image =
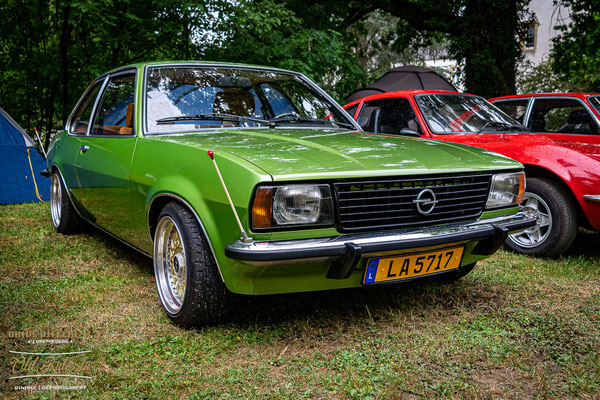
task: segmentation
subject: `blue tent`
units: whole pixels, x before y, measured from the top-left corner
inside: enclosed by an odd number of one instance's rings
[[[50,179],[40,175],[40,172],[46,168],[46,162],[34,147],[34,142],[18,124],[0,107],[0,204],[48,201],[50,197]]]

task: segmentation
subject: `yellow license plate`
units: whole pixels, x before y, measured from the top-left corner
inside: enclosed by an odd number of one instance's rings
[[[364,279],[364,284],[368,284],[401,280],[434,274],[457,269],[460,265],[465,247],[456,247],[433,251],[386,258],[369,259],[367,263],[367,267]]]

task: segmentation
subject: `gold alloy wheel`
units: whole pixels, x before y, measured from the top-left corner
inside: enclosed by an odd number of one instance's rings
[[[154,244],[154,262],[155,276],[157,287],[161,301],[166,310],[171,314],[177,314],[181,309],[184,302],[187,284],[187,268],[185,248],[183,246],[181,233],[174,220],[168,216],[164,216],[159,222],[156,232]]]

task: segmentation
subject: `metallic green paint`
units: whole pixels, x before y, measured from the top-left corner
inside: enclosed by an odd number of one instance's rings
[[[316,229],[256,233],[250,231],[249,210],[254,188],[260,183],[304,180],[331,182],[335,179],[390,176],[408,176],[454,172],[520,170],[523,166],[515,161],[481,149],[451,143],[386,135],[377,135],[340,129],[310,128],[234,128],[202,130],[192,134],[166,134],[145,136],[142,131],[143,79],[138,78],[135,102],[134,137],[110,138],[68,135],[65,131],[56,136],[48,155],[48,166],[59,168],[78,211],[84,217],[148,254],[152,254],[151,226],[157,222],[148,220],[150,206],[163,196],[174,195],[168,200],[182,199],[197,215],[211,245],[227,287],[232,292],[246,294],[266,294],[354,287],[361,285],[362,272],[358,271],[345,280],[325,279],[329,263],[294,264],[287,266],[257,267],[241,264],[225,256],[224,247],[240,238],[240,233],[207,151],[212,148],[243,225],[255,240],[276,240],[338,236],[335,227]],[[470,254],[476,243],[467,246],[462,266],[486,258]],[[483,212],[482,218],[515,213],[518,208]],[[138,74],[144,73],[147,64],[137,64]],[[91,148],[84,154],[79,151],[81,144]],[[364,271],[365,259],[357,267]]]

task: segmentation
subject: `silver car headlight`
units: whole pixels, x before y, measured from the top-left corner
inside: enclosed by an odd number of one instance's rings
[[[253,228],[265,228],[310,225],[332,225],[334,220],[333,203],[330,186],[325,184],[292,184],[279,186],[261,186],[257,188],[254,198],[251,212]]]
[[[519,204],[522,202],[525,189],[525,172],[519,172],[517,173],[508,173],[494,174],[492,177],[492,182],[488,198],[486,204],[486,209],[490,209],[510,206]]]

